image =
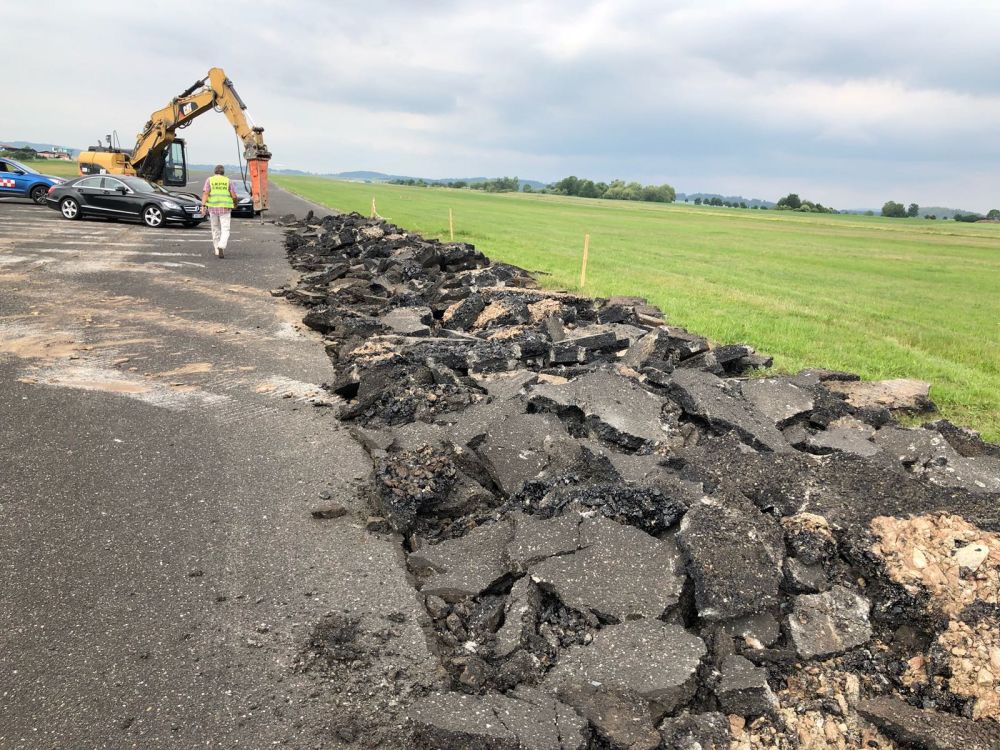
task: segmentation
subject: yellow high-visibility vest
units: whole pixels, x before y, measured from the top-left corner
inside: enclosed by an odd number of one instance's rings
[[[210,208],[216,207],[233,208],[234,204],[230,191],[229,179],[222,175],[214,175],[209,178],[209,193],[206,206]]]

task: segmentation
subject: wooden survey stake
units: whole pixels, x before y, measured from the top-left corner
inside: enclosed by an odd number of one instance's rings
[[[375,198],[373,195],[371,206],[371,214],[370,218],[374,219],[378,216],[376,208],[376,203]]]
[[[590,239],[589,234],[585,234],[580,279],[580,286],[582,289],[585,285],[589,249],[589,241]]]

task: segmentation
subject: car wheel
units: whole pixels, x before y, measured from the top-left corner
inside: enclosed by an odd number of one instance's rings
[[[150,204],[143,208],[142,217],[145,224],[150,227],[160,227],[163,223],[164,219],[162,210],[158,206]]]
[[[43,185],[37,185],[32,187],[29,193],[30,200],[39,205],[43,205],[45,204],[48,188]]]
[[[60,210],[62,215],[67,219],[74,220],[80,218],[80,208],[78,203],[74,198],[67,197],[62,200],[60,204]]]

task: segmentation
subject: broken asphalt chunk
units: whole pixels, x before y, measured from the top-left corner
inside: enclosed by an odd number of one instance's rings
[[[422,580],[421,591],[424,595],[438,596],[448,602],[454,602],[477,595],[498,581],[509,572],[509,563],[506,550],[513,534],[512,525],[507,519],[493,524],[478,526],[464,536],[425,546],[409,555],[408,563]]]
[[[599,684],[581,682],[562,685],[558,690],[559,699],[571,706],[586,719],[606,745],[613,750],[654,750],[660,746],[660,736],[654,726],[645,702],[619,696],[606,690]]]
[[[547,471],[555,471],[570,466],[580,455],[580,445],[572,439],[559,419],[549,414],[525,414],[509,411],[492,424],[486,426],[485,437],[477,448],[477,452],[493,480],[504,495],[509,496],[517,492],[524,483],[535,479]]]
[[[766,669],[758,667],[742,656],[730,655],[723,660],[721,667],[721,677],[715,689],[715,693],[724,712],[746,717],[772,713],[778,709],[778,702],[768,683]]]
[[[379,317],[379,322],[388,329],[395,333],[406,336],[429,336],[431,331],[430,324],[434,318],[430,307],[420,307],[397,307]]]
[[[334,519],[342,517],[348,513],[348,509],[341,504],[327,501],[314,506],[310,512],[312,517],[316,519]]]
[[[722,432],[733,431],[748,444],[760,450],[779,452],[789,452],[791,448],[772,422],[766,421],[754,411],[748,402],[723,380],[710,373],[689,369],[674,370],[667,387],[671,396],[686,413],[702,420],[712,427]]]
[[[599,517],[585,520],[580,528],[580,549],[576,552],[551,557],[531,567],[530,575],[542,588],[551,591],[567,606],[582,612],[592,612],[602,619],[619,622],[639,618],[656,618],[677,604],[684,584],[683,566],[675,542],[657,539],[636,528]]]
[[[616,445],[628,451],[650,448],[665,440],[667,435],[659,416],[666,400],[643,389],[632,381],[608,370],[602,369],[574,379],[562,385],[539,384],[529,389],[529,403],[538,410],[552,412],[571,423],[576,422],[596,439]]]
[[[821,564],[807,564],[794,557],[789,557],[784,560],[785,582],[785,588],[789,591],[795,593],[815,593],[825,591],[829,586],[826,572]]]
[[[778,604],[784,554],[784,542],[779,525],[747,501],[734,498],[706,497],[690,508],[682,520],[676,539],[687,560],[687,568],[694,581],[696,606],[700,616],[709,620],[725,620],[763,612]]]
[[[869,620],[870,603],[865,598],[840,585],[835,585],[829,591],[820,594],[800,595],[795,598],[792,612],[788,618],[788,630],[797,652],[803,659],[822,658],[837,655],[867,643],[873,634]]]
[[[814,433],[800,427],[795,427],[785,431],[785,437],[792,445],[805,451],[819,455],[838,453],[865,458],[873,456],[880,451],[878,446],[872,442],[868,431],[851,426],[844,426],[838,423],[844,420],[841,418],[832,423],[825,429]]]
[[[541,604],[541,596],[537,587],[528,576],[523,576],[514,584],[504,606],[504,621],[496,634],[496,654],[500,657],[510,656],[518,649],[526,645],[528,640],[535,632]]]
[[[927,429],[907,429],[894,426],[887,426],[876,431],[874,439],[875,443],[888,458],[897,461],[911,473],[943,487],[961,487],[971,492],[988,493],[1000,493],[1000,459],[989,455],[966,457],[957,452],[943,435]]]
[[[481,748],[488,750],[583,750],[585,722],[553,697],[526,690],[522,697],[494,694],[476,696],[453,693],[433,694],[419,700],[409,710],[408,717],[414,728],[414,740],[417,747],[450,750]]]
[[[779,427],[783,427],[789,421],[812,410],[815,402],[808,392],[796,386],[786,379],[768,378],[744,380],[739,386],[740,392],[756,413]]]
[[[577,686],[598,683],[602,688],[626,700],[640,699],[645,702],[654,721],[684,705],[695,694],[697,669],[707,651],[703,641],[680,626],[653,619],[641,619],[607,626],[596,633],[590,646],[573,646],[565,653],[546,679],[544,686],[562,690],[562,686]]]

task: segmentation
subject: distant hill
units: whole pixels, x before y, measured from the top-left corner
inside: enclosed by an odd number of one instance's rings
[[[202,164],[188,163],[187,166],[188,170],[199,172],[207,172],[211,173],[216,165],[216,163],[208,164]],[[233,164],[223,164],[227,174],[231,175],[240,173],[241,165]],[[242,166],[243,171],[249,171],[245,162]],[[271,170],[272,172],[278,170]]]
[[[321,175],[327,177],[344,180],[366,182],[385,182],[397,179],[418,179],[397,175],[393,175],[375,171],[361,170],[336,173],[325,173]],[[431,180],[424,180],[429,182]]]
[[[699,197],[703,202],[707,199],[717,198],[732,203],[745,203],[751,207],[756,206],[761,207],[774,208],[776,204],[773,202],[761,199],[751,198],[746,198],[742,196],[728,196],[720,194],[698,192],[696,193],[677,193],[676,202],[692,202]]]
[[[429,184],[445,184],[460,181],[470,184],[476,184],[484,182],[492,178],[484,177],[457,177],[433,178],[402,175],[396,175],[373,171],[359,170],[334,173],[324,173],[317,176],[330,177],[328,178],[360,182],[389,182],[395,180],[421,180]],[[535,189],[543,188],[548,184],[535,180],[520,179],[519,183],[521,188],[526,184]],[[311,174],[295,170],[273,170],[285,174]]]

